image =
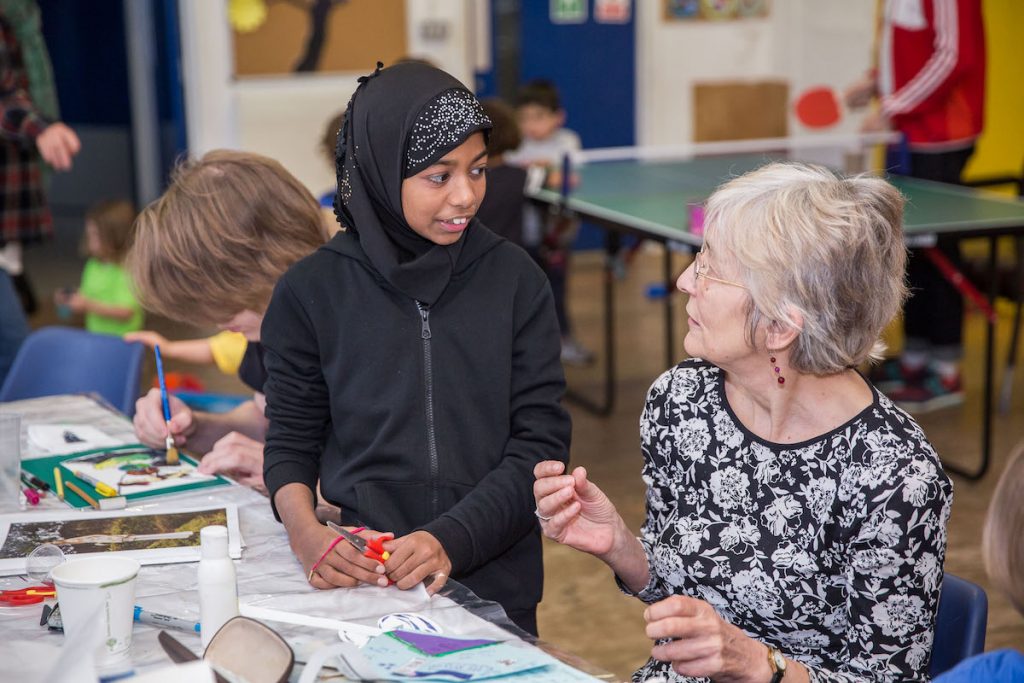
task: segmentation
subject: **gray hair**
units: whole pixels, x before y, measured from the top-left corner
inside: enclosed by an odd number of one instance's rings
[[[905,279],[907,251],[903,241],[902,222],[905,199],[890,183],[873,176],[840,177],[824,167],[800,163],[773,163],[724,183],[708,200],[705,211],[705,231],[715,239],[715,248],[735,261],[750,292],[747,338],[754,347],[757,332],[763,325],[773,323],[793,328],[790,312],[797,311],[804,320],[791,350],[789,362],[796,371],[820,375],[834,374],[869,359],[879,359],[885,347],[879,335],[901,308],[908,294]]]

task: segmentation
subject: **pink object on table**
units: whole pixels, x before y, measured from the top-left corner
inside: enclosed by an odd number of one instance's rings
[[[688,203],[689,231],[695,235],[703,235],[704,227],[704,207],[703,203],[696,202]]]

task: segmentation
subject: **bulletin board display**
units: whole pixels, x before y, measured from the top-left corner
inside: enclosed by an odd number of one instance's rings
[[[360,72],[372,70],[378,60],[390,64],[407,53],[405,0],[229,0],[229,19],[233,31],[235,73],[236,77],[276,75],[309,72]]]
[[[668,21],[726,21],[768,17],[770,8],[770,0],[663,0],[663,20]]]

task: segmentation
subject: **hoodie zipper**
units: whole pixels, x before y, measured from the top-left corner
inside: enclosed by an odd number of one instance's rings
[[[417,301],[416,305],[421,319],[421,338],[423,346],[427,437],[430,460],[431,506],[431,518],[438,516],[439,498],[438,488],[439,468],[434,419],[433,388],[431,341],[431,331],[429,321],[429,307]]]

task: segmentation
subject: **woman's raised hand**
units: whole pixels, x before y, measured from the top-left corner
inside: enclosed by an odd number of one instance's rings
[[[536,513],[541,522],[541,529],[547,537],[579,550],[602,557],[612,551],[625,526],[615,507],[604,493],[594,484],[588,480],[585,468],[579,466],[570,474],[563,474],[566,465],[558,461],[544,461],[535,466],[534,494],[536,502]]]

